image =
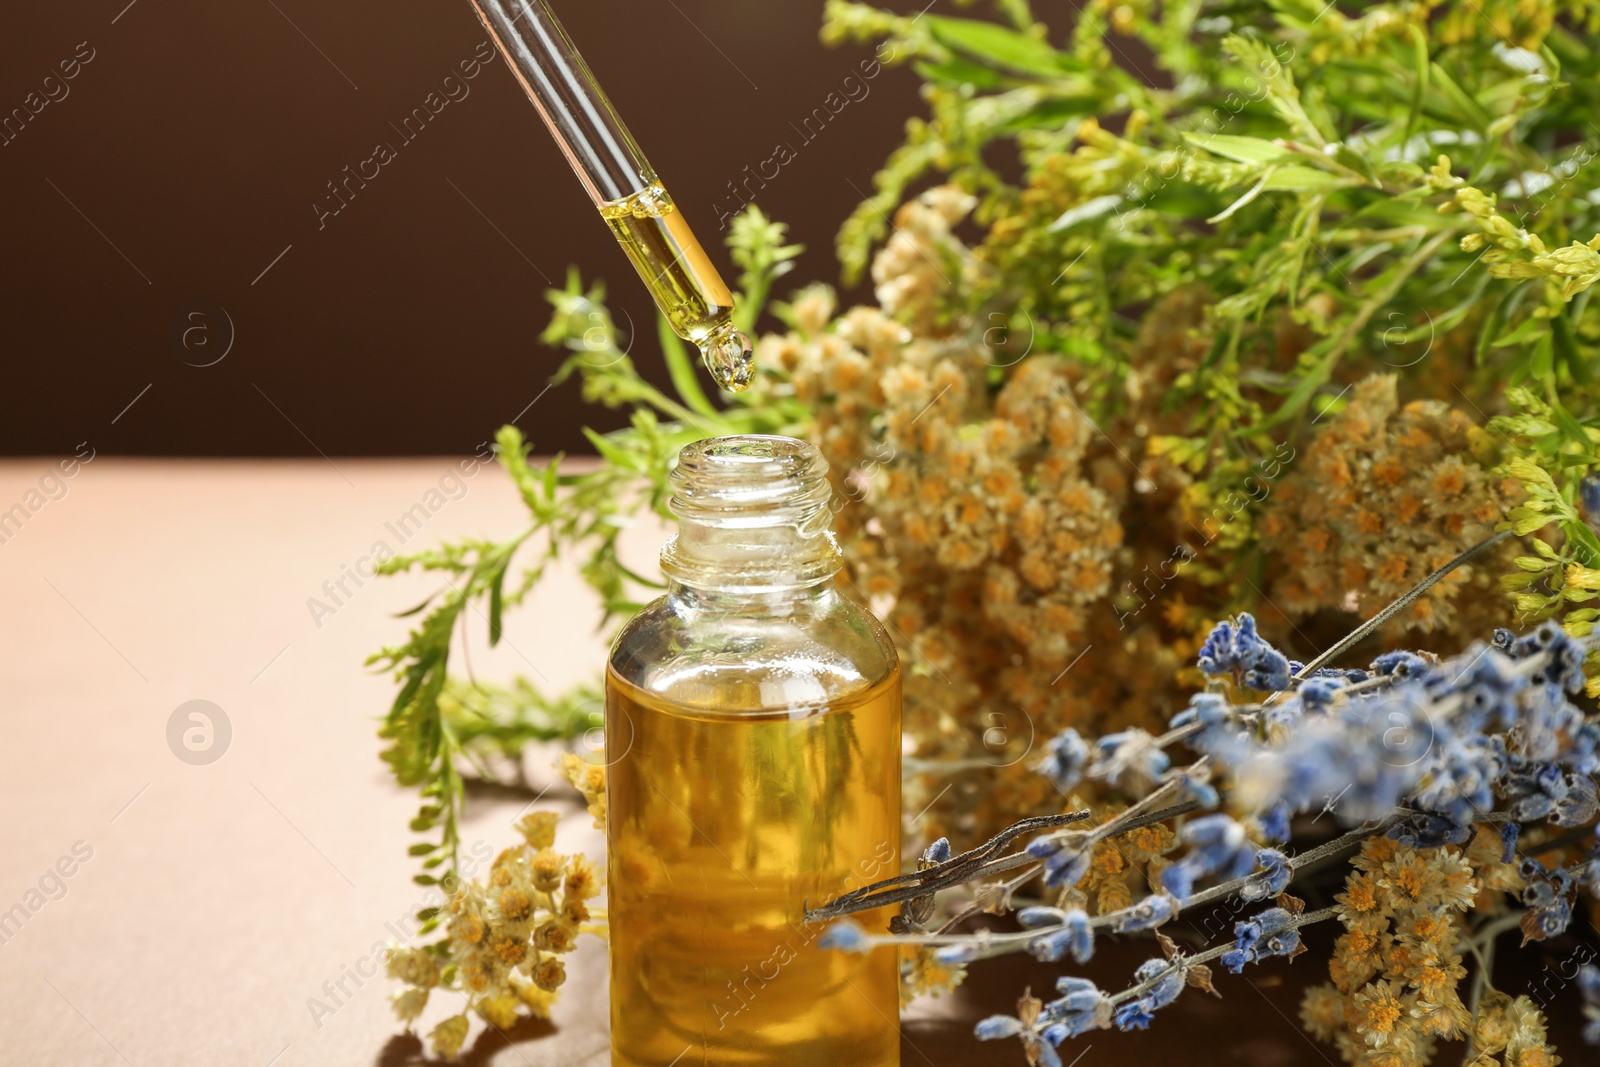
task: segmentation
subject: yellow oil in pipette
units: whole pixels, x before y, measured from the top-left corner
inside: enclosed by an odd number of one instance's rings
[[[734,302],[732,294],[661,182],[653,178],[643,190],[604,205],[600,212],[676,334],[699,347],[708,369],[721,387],[737,393],[749,384],[753,371],[753,351],[747,336],[735,328],[732,317]]]

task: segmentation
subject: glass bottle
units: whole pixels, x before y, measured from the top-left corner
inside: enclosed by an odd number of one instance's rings
[[[898,958],[891,947],[861,955],[816,948],[823,927],[805,925],[803,911],[900,870],[900,678],[896,651],[877,619],[839,594],[832,579],[843,563],[829,526],[831,492],[825,463],[815,446],[783,437],[741,436],[700,441],[683,449],[672,477],[671,507],[681,528],[661,553],[669,590],[622,629],[606,670],[612,1067],[843,1067],[898,1067]],[[857,916],[869,930],[887,930],[888,910]]]

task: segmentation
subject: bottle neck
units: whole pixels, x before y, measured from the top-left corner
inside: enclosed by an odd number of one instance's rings
[[[814,445],[783,437],[749,435],[700,441],[683,448],[671,477],[673,493],[668,506],[680,521],[679,533],[662,549],[661,569],[675,585],[698,598],[797,598],[827,583],[842,567],[842,557],[830,528],[832,493],[825,462]]]

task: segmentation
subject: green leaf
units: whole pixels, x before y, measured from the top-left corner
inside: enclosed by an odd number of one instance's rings
[[[1334,160],[1340,165],[1360,175],[1373,185],[1381,185],[1380,181],[1368,159],[1345,145],[1341,144],[1334,148],[1332,155]]]
[[[1480,134],[1486,131],[1492,119],[1488,112],[1468,93],[1437,63],[1431,63],[1429,69],[1430,86],[1436,86],[1439,91],[1435,93],[1430,89],[1425,95],[1435,101],[1435,111],[1440,101],[1447,103],[1446,110],[1450,117],[1464,122]]]
[[[1185,133],[1183,138],[1191,145],[1238,162],[1254,164],[1263,164],[1283,161],[1293,157],[1294,153],[1272,141],[1258,138],[1234,135],[1214,134],[1204,136]]]
[[[1094,198],[1067,210],[1048,227],[1048,232],[1060,232],[1099,218],[1113,211],[1123,203],[1123,198],[1115,195],[1106,195]]]
[[[1513,309],[1512,304],[1513,297],[1522,291],[1520,287],[1506,293],[1495,302],[1480,327],[1475,346],[1474,366],[1481,366],[1494,338],[1499,331],[1508,311]]]
[[[1202,219],[1213,215],[1222,208],[1224,201],[1211,191],[1187,184],[1167,183],[1139,203],[1142,208],[1179,218]]]
[[[1309,167],[1294,165],[1276,167],[1267,177],[1264,189],[1276,191],[1317,191],[1352,186],[1351,179]]]
[[[937,16],[924,16],[934,39],[945,46],[974,58],[1024,73],[1052,77],[1088,69],[1082,61],[1058,51],[1043,41],[990,22]]]
[[[611,440],[609,436],[601,434],[588,427],[583,427],[582,432],[606,463],[618,468],[628,470],[638,470],[639,466],[633,455]]]
[[[914,65],[915,72],[926,81],[956,86],[970,86],[982,89],[998,89],[1006,84],[1004,77],[992,68],[958,56],[952,56],[943,62],[920,62]]]
[[[490,585],[489,642],[491,648],[497,646],[501,638],[503,627],[503,586],[509,561],[495,569]]]
[[[1443,214],[1435,207],[1408,198],[1384,196],[1376,199],[1351,215],[1351,220],[1370,220],[1384,222],[1395,226],[1418,227],[1428,231],[1436,231],[1455,227],[1458,223],[1454,220],[1459,217]]]
[[[1491,347],[1499,348],[1527,344],[1547,335],[1548,331],[1548,320],[1530,317],[1522,322],[1514,329],[1493,341]]]
[[[1579,520],[1569,520],[1562,523],[1562,529],[1575,549],[1579,562],[1588,567],[1600,566],[1600,539],[1587,524]]]
[[[420,603],[412,608],[398,613],[393,617],[400,618],[411,617],[421,612],[429,606],[438,594],[431,594]]]
[[[1572,328],[1565,314],[1557,314],[1551,321],[1554,350],[1560,365],[1566,366],[1574,382],[1580,385],[1592,384],[1593,376],[1587,362],[1578,349]]]
[[[1223,210],[1207,219],[1208,223],[1214,224],[1225,220],[1255,199],[1262,191],[1273,174],[1273,170],[1269,168],[1261,177],[1248,191]]]
[[[1569,440],[1585,449],[1591,449],[1594,443],[1590,438],[1576,418],[1557,400],[1552,397],[1551,408],[1553,417],[1557,425]]]
[[[1553,345],[1547,328],[1535,340],[1526,365],[1530,374],[1539,379],[1545,379],[1553,373],[1554,361]]]
[[[1414,76],[1414,89],[1408,110],[1407,118],[1402,139],[1402,144],[1409,142],[1416,127],[1422,109],[1423,101],[1428,89],[1431,64],[1430,50],[1426,34],[1417,25],[1413,24],[1408,27],[1413,49],[1415,67]]]

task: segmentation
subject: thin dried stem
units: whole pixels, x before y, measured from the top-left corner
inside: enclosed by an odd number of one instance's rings
[[[1297,680],[1309,677],[1312,673],[1368,636],[1409,606],[1430,588],[1456,569],[1488,551],[1511,537],[1513,532],[1508,529],[1499,532],[1464,551],[1435,571],[1372,617],[1300,669],[1294,676]]]

